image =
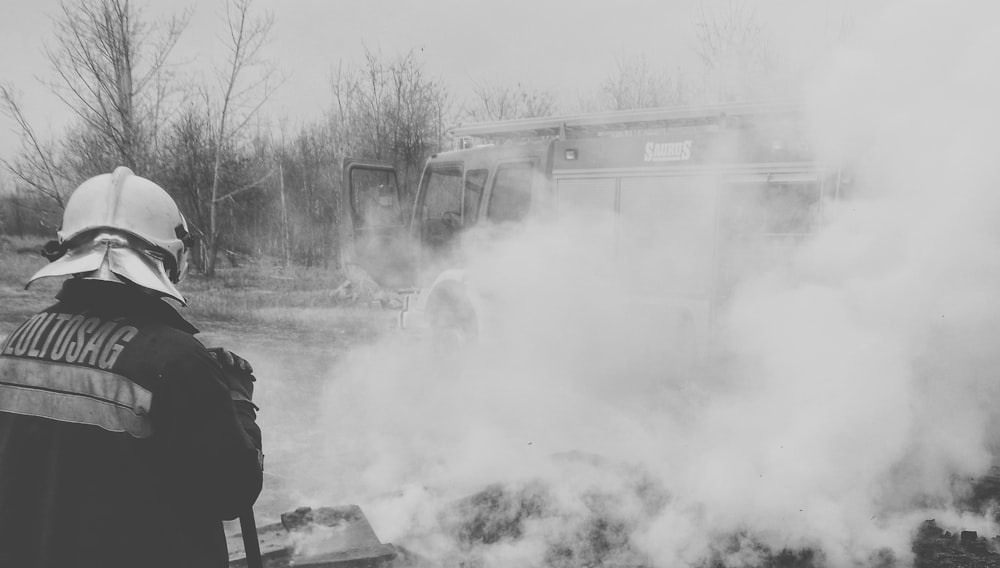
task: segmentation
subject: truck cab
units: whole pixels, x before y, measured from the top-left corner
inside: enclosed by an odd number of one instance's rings
[[[542,214],[549,200],[553,139],[500,144],[482,144],[434,154],[426,162],[412,207],[407,212],[405,226],[397,214],[400,194],[393,167],[389,164],[360,160],[346,160],[344,168],[345,210],[341,216],[350,220],[341,227],[344,263],[358,266],[381,285],[401,289],[405,306],[398,317],[402,329],[446,331],[460,341],[478,340],[480,301],[465,280],[459,244],[462,232],[481,223],[514,227],[532,216]],[[384,216],[384,209],[363,208],[357,204],[371,202],[380,191],[392,213]]]
[[[452,132],[466,147],[433,155],[426,163],[408,222],[407,236],[410,256],[412,284],[398,320],[403,329],[422,329],[461,342],[477,340],[489,332],[490,306],[464,274],[459,234],[480,223],[515,228],[526,219],[572,214],[581,210],[598,210],[614,216],[615,228],[607,238],[614,239],[616,250],[627,251],[655,240],[657,255],[618,268],[629,272],[632,284],[624,309],[654,315],[664,328],[664,345],[681,346],[688,353],[704,354],[712,342],[714,316],[747,269],[780,257],[816,230],[825,204],[839,196],[842,185],[839,169],[815,162],[802,135],[797,107],[785,104],[731,104],[657,109],[485,123],[457,127]],[[355,191],[345,178],[345,189]]]
[[[416,197],[410,222],[414,239],[421,244],[421,273],[426,280],[429,272],[438,272],[454,261],[456,239],[459,233],[482,222],[497,224],[516,224],[537,213],[548,198],[553,143],[548,140],[517,144],[480,146],[435,154],[427,161]]]

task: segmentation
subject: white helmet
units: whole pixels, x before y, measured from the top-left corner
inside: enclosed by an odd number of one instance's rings
[[[50,243],[42,253],[52,262],[32,276],[27,285],[40,278],[47,277],[109,272],[130,282],[186,303],[174,284],[179,283],[186,273],[188,250],[191,242],[186,223],[176,204],[166,191],[152,181],[135,175],[127,167],[119,167],[111,174],[104,174],[88,179],[73,192],[66,204],[57,241]]]

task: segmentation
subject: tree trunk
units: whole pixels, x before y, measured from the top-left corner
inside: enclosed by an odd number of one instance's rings
[[[217,213],[218,205],[215,199],[217,192],[217,181],[213,185],[212,194],[212,198],[209,209],[210,213],[209,230],[206,235],[205,251],[206,255],[205,264],[205,276],[210,278],[214,276],[215,270],[216,259],[218,248],[218,240]],[[216,172],[216,180],[218,174]]]
[[[283,170],[283,164],[279,163],[279,179],[281,210],[281,229],[282,247],[284,262],[284,266],[290,265],[290,240],[288,218]]]

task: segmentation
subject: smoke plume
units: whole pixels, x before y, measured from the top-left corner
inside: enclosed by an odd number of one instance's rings
[[[315,501],[360,503],[381,537],[432,560],[471,559],[479,566],[680,565],[758,565],[769,555],[785,554],[831,566],[870,565],[891,557],[907,563],[913,534],[921,520],[997,534],[989,514],[962,506],[972,480],[988,470],[996,447],[997,339],[1000,328],[1000,168],[994,138],[1000,127],[999,28],[980,3],[941,4],[898,2],[864,25],[816,71],[805,96],[812,144],[824,162],[846,166],[851,196],[826,207],[821,230],[786,259],[739,282],[718,318],[719,357],[694,370],[676,365],[663,343],[660,323],[622,307],[632,281],[611,261],[610,220],[599,217],[564,218],[498,238],[496,227],[465,235],[468,278],[493,307],[479,346],[445,355],[400,335],[354,351],[335,370],[323,407],[326,454],[317,461],[330,480]],[[654,242],[627,252],[630,265],[663,266],[663,255]]]

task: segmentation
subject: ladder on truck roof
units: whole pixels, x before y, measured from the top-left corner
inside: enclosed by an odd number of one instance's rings
[[[798,104],[786,102],[767,103],[731,103],[707,105],[667,107],[550,117],[545,117],[462,124],[452,127],[451,132],[456,138],[504,138],[529,137],[558,137],[565,140],[570,132],[611,131],[656,127],[661,128],[674,128],[717,124],[722,125],[731,120],[754,116],[766,116],[793,115],[801,108]]]

